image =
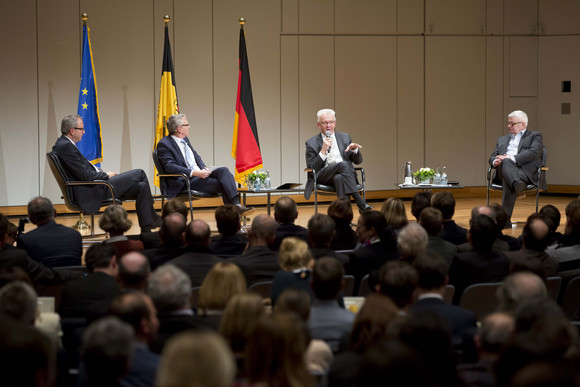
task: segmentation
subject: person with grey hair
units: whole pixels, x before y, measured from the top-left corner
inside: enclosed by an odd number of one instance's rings
[[[194,150],[188,137],[190,130],[190,125],[185,114],[173,114],[167,120],[168,135],[162,138],[157,145],[158,158],[166,173],[173,174],[184,174],[190,178],[190,189],[208,193],[221,193],[224,204],[232,204],[238,206],[241,214],[249,214],[254,208],[241,206],[235,180],[230,171],[225,167],[207,167],[198,153]],[[166,195],[175,196],[186,188],[186,182],[180,177],[167,177],[166,182]]]
[[[496,297],[498,301],[498,310],[506,312],[514,312],[517,307],[523,302],[532,299],[544,299],[548,298],[548,294],[546,286],[542,279],[537,275],[530,272],[523,271],[511,274],[506,277],[496,292]]]
[[[490,167],[497,168],[497,176],[501,179],[503,190],[502,205],[511,219],[516,198],[525,190],[527,184],[531,183],[536,185],[541,184],[538,180],[537,171],[541,164],[543,149],[543,140],[542,133],[538,131],[528,131],[528,117],[526,113],[518,109],[508,115],[507,125],[509,134],[503,136],[498,139],[496,147],[489,160]],[[511,228],[511,221],[507,221],[505,228]]]
[[[351,141],[350,134],[335,132],[336,122],[336,115],[333,109],[322,109],[317,112],[317,123],[320,133],[314,136],[306,141],[306,166],[317,171],[317,183],[333,186],[339,198],[353,198],[361,213],[372,209],[373,207],[365,202],[360,196],[357,187],[357,178],[353,163],[359,165],[363,160],[361,150],[362,146]],[[308,200],[315,188],[313,176],[309,174],[305,189],[304,196]]]
[[[105,172],[91,163],[79,150],[76,145],[82,139],[84,132],[84,124],[82,118],[77,115],[66,115],[61,122],[61,131],[62,135],[56,142],[52,150],[58,157],[63,167],[70,177],[78,181],[106,180],[113,186],[116,198],[123,200],[136,200],[136,210],[142,231],[149,231],[160,226],[160,216],[155,212],[153,199],[147,176],[142,169],[135,169],[123,173],[111,172]],[[99,186],[82,186],[72,187],[73,192],[81,207],[85,213],[94,213],[98,212],[103,199],[110,197],[110,191],[100,184]]]
[[[82,238],[79,232],[69,227],[56,223],[55,218],[56,212],[50,200],[47,198],[40,196],[32,199],[28,204],[28,216],[30,220],[37,228],[26,233],[20,234],[17,239],[17,246],[25,250],[30,258],[49,267],[70,266],[81,265],[82,249]]]
[[[157,353],[161,352],[167,340],[173,335],[179,332],[190,329],[201,329],[205,327],[195,318],[193,310],[191,306],[190,297],[192,287],[190,279],[185,272],[174,265],[170,264],[164,264],[151,273],[148,284],[147,293],[151,298],[157,310],[159,323],[157,339],[150,344],[151,350]]]
[[[403,227],[400,232],[397,239],[398,247],[400,252],[401,258],[411,263],[417,255],[425,251],[428,243],[428,235],[424,228],[419,223],[410,223]]]
[[[18,280],[9,283],[0,289],[0,318],[4,318],[19,324],[23,324],[33,326],[36,318],[37,304],[37,294],[31,286],[23,281]]]

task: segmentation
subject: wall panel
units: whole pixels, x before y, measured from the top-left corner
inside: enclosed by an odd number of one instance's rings
[[[425,30],[426,34],[451,34],[455,35],[470,34],[481,34],[485,32],[485,0],[474,0],[470,1],[458,0],[431,0],[425,2]]]
[[[351,0],[335,0],[335,29],[336,33],[358,34],[392,34],[396,33],[397,21],[397,0],[357,0],[356,2]]]
[[[305,34],[327,34],[335,32],[334,25],[335,21],[334,10],[334,0],[318,0],[314,1],[310,0],[299,0],[299,32]]]
[[[539,0],[539,29],[542,34],[580,34],[580,26],[578,22],[580,18],[580,3],[576,0]]]

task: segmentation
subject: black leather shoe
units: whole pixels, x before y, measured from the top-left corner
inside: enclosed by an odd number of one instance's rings
[[[374,207],[368,204],[364,204],[366,205],[362,208],[359,208],[359,212],[360,214],[370,211],[374,209]]]
[[[516,183],[515,190],[516,195],[520,195],[525,191],[526,187],[526,183],[522,181],[519,181]]]
[[[239,209],[240,215],[245,216],[249,215],[255,211],[255,209],[254,207],[250,207],[240,206],[238,207]]]

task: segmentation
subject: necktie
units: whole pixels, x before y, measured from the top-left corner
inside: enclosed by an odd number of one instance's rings
[[[183,144],[185,157],[186,163],[188,168],[192,168],[195,163],[194,159],[193,154],[189,148],[189,147],[184,139],[182,139],[181,142]]]

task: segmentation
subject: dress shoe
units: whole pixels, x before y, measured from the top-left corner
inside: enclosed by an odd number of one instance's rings
[[[238,207],[240,214],[240,215],[245,216],[249,215],[255,211],[255,209],[254,207],[250,207],[240,206]]]
[[[364,207],[358,209],[360,214],[373,210],[374,207],[368,204],[365,204]]]
[[[522,181],[518,181],[515,186],[515,191],[516,195],[520,195],[525,191],[526,187],[526,183]]]

